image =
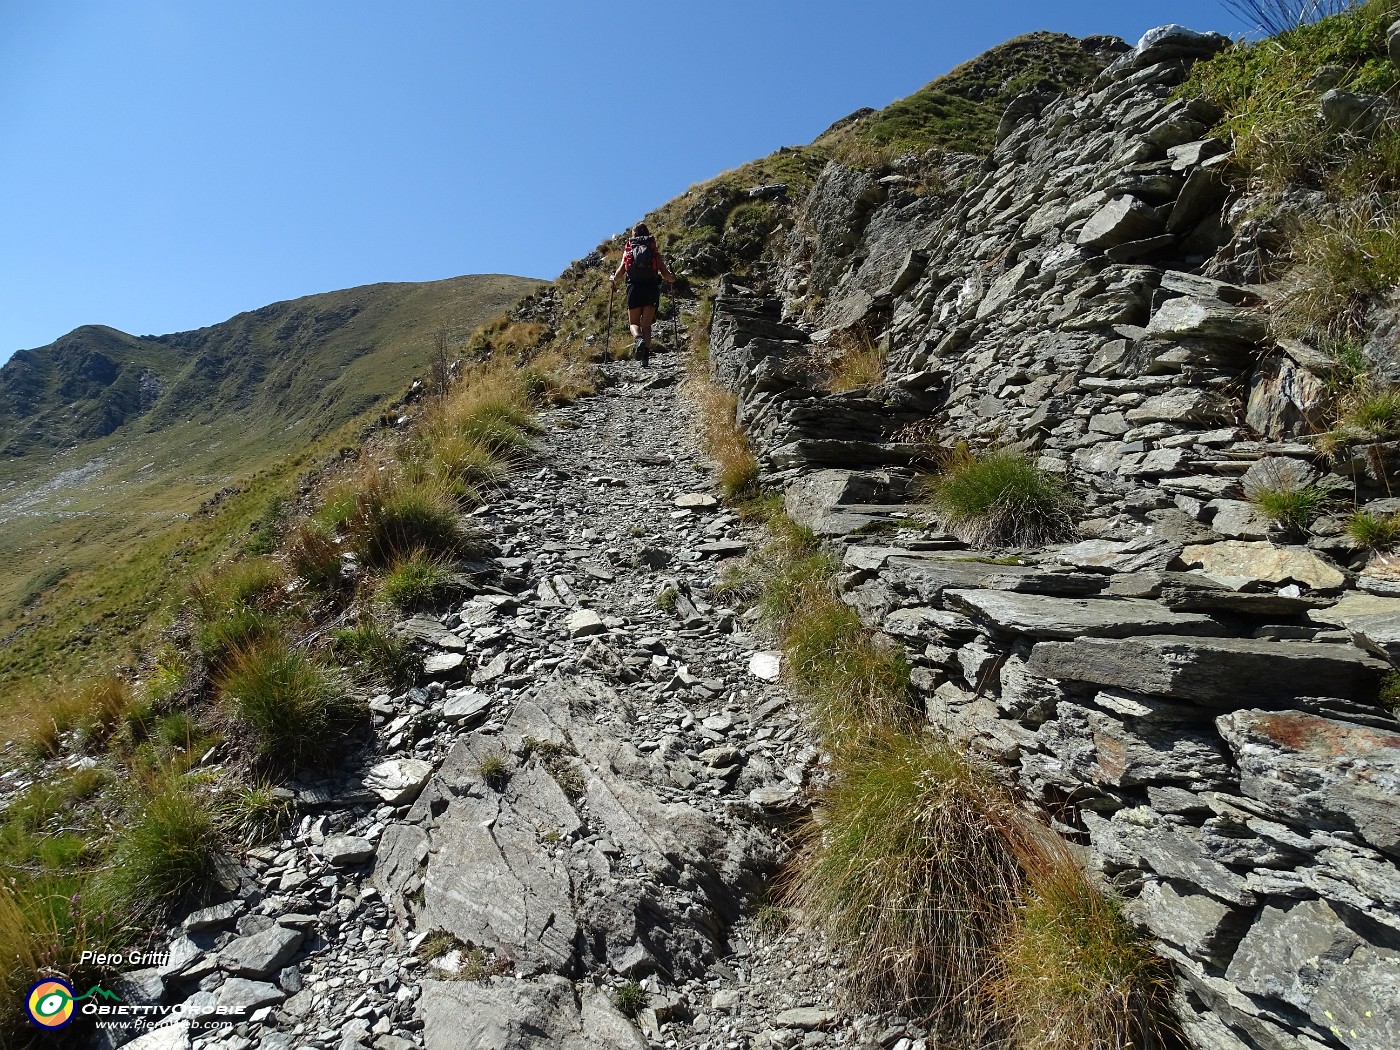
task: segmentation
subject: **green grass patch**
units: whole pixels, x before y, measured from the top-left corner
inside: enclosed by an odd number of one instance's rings
[[[173,778],[157,785],[142,801],[138,815],[120,837],[111,867],[103,874],[103,888],[118,908],[135,917],[160,918],[179,907],[197,905],[208,899],[215,885],[221,841],[210,800],[198,796],[182,779]]]
[[[1377,702],[1393,716],[1400,720],[1400,673],[1390,672],[1383,679],[1378,695]]]
[[[841,162],[877,168],[906,153],[922,153],[933,148],[977,154],[989,153],[995,144],[995,133],[1009,102],[1032,87],[1058,93],[1071,92],[1090,82],[1102,69],[1106,61],[1087,52],[1078,39],[1061,34],[1038,32],[1014,38],[961,65],[909,95],[868,116],[824,133],[813,144],[830,150]]]
[[[628,1017],[634,1017],[648,1004],[649,996],[641,984],[635,981],[628,981],[619,987],[615,994],[615,1002],[619,1011]]]
[[[333,644],[338,657],[358,680],[373,680],[380,681],[397,691],[407,690],[417,683],[423,672],[423,658],[413,650],[412,644],[406,639],[396,636],[372,619],[367,618],[354,627],[339,629],[332,633]]]
[[[1344,527],[1345,533],[1355,546],[1376,551],[1385,551],[1393,547],[1400,535],[1400,514],[1381,515],[1359,509],[1349,517]]]
[[[942,474],[924,480],[921,494],[931,503],[945,527],[973,547],[1032,547],[1069,540],[1076,535],[1076,519],[1082,510],[1082,502],[1065,477],[1038,468],[1026,455],[1002,450],[980,458],[967,454],[956,455]]]
[[[265,782],[254,782],[249,784],[236,785],[221,798],[219,806],[219,821],[224,834],[232,841],[244,846],[254,846],[281,838],[290,827],[295,814],[295,806],[290,792]]]
[[[272,766],[323,766],[339,752],[340,743],[364,716],[363,704],[348,695],[332,671],[285,644],[275,642],[240,653],[221,683],[224,700],[257,759]]]
[[[477,764],[477,775],[485,785],[497,792],[503,791],[509,782],[514,771],[514,762],[508,754],[500,750],[489,752],[481,757]]]
[[[444,483],[434,480],[415,481],[386,470],[365,474],[357,489],[357,509],[351,524],[351,538],[356,552],[367,565],[384,568],[419,551],[444,558],[471,557],[485,552],[485,538],[463,526],[454,494]]]
[[[1183,97],[1202,95],[1218,104],[1226,115],[1220,129],[1234,142],[1236,164],[1256,183],[1281,188],[1291,183],[1311,181],[1316,184],[1334,168],[1347,163],[1348,142],[1328,134],[1317,119],[1319,90],[1310,82],[1325,65],[1340,69],[1339,89],[1363,93],[1393,92],[1400,78],[1386,56],[1386,29],[1397,17],[1397,5],[1389,0],[1371,0],[1348,11],[1255,43],[1239,43],[1209,60],[1196,63],[1179,93]],[[1399,166],[1389,176],[1400,174]]]
[[[396,561],[385,571],[378,588],[378,599],[405,612],[428,607],[442,600],[449,591],[452,577],[448,563],[423,551],[415,551]]]
[[[1314,486],[1309,485],[1298,487],[1256,487],[1249,492],[1250,501],[1265,515],[1287,532],[1303,534],[1314,520],[1325,510],[1332,498],[1328,491]]]

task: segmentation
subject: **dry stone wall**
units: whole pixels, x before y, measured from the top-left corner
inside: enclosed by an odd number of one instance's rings
[[[1384,446],[1360,447],[1333,464],[1303,438],[1325,410],[1330,363],[1309,346],[1270,338],[1261,308],[1276,292],[1257,282],[1265,221],[1222,178],[1227,147],[1207,134],[1217,116],[1205,103],[1172,97],[1193,59],[1216,52],[1224,40],[1170,27],[1150,33],[1085,92],[1009,127],[990,160],[948,157],[933,185],[830,166],[802,207],[782,259],[764,279],[722,282],[711,328],[713,374],[738,395],[738,415],[795,518],[844,547],[843,593],[868,626],[904,643],[929,720],[1006,771],[1126,899],[1129,918],[1155,938],[1178,978],[1175,1008],[1190,1043],[1211,1050],[1396,1047],[1400,1036],[1400,726],[1375,700],[1400,655],[1400,585],[1383,560],[1358,555],[1325,517],[1306,537],[1282,537],[1244,497],[1248,488],[1284,479],[1317,483],[1387,514]],[[1080,541],[1006,559],[968,550],[953,537],[908,531],[908,487],[924,446],[906,439],[920,430],[944,443],[1020,447],[1082,486],[1090,508]],[[821,389],[821,357],[837,332],[862,327],[887,349],[887,380],[878,387],[833,396]]]

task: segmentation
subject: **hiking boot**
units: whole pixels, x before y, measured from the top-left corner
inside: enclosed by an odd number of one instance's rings
[[[650,350],[650,346],[643,342],[638,349],[637,355],[640,362],[643,367],[647,367],[649,362]]]
[[[644,340],[639,337],[634,338],[633,351],[633,358],[640,358],[644,353]]]

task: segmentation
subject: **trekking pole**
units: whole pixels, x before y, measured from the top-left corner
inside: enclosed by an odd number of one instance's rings
[[[678,352],[681,345],[680,317],[681,313],[677,291],[678,279],[674,276],[670,283],[673,312],[673,340]]]
[[[605,329],[605,357],[611,359],[611,343],[612,327],[613,305],[616,290],[615,283],[610,282],[610,290],[608,304],[606,328]]]

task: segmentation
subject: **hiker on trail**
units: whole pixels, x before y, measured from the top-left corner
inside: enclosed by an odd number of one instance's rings
[[[621,262],[610,280],[614,287],[620,275],[626,274],[626,300],[630,329],[634,339],[634,354],[644,366],[648,363],[651,346],[651,334],[660,300],[662,278],[673,284],[675,280],[646,224],[640,221],[634,228]]]

